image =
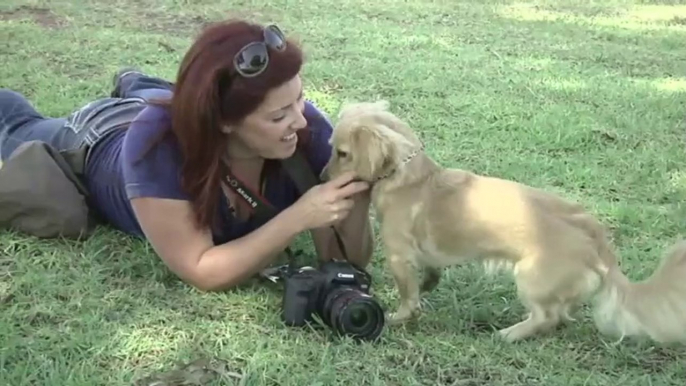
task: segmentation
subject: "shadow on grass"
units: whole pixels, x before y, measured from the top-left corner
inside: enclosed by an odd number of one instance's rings
[[[623,236],[638,239],[647,236],[663,242],[677,237],[685,231],[679,219],[686,213],[685,188],[673,179],[686,169],[683,145],[686,119],[686,70],[681,50],[677,49],[686,37],[686,30],[657,29],[649,34],[639,30],[627,30],[614,26],[572,23],[564,20],[521,20],[506,17],[498,22],[516,38],[524,31],[553,31],[540,38],[533,38],[537,45],[526,47],[494,47],[495,66],[508,87],[502,87],[500,95],[514,104],[486,115],[478,127],[487,136],[499,137],[500,142],[478,141],[514,154],[513,163],[485,173],[498,174],[537,186],[550,188],[585,203]]]
[[[94,236],[82,242],[49,240],[42,240],[11,233],[2,234],[1,266],[4,287],[0,304],[4,354],[1,367],[9,379],[23,379],[17,372],[25,372],[25,382],[32,378],[42,382],[66,374],[51,374],[55,369],[45,357],[72,368],[79,363],[102,366],[103,376],[119,376],[151,370],[150,363],[172,363],[202,351],[202,347],[216,342],[203,342],[208,331],[216,329],[259,335],[269,331],[262,325],[277,325],[278,299],[264,287],[256,290],[254,282],[224,294],[198,294],[173,276],[142,242],[105,229],[100,229]],[[83,379],[90,384],[110,384],[104,380]],[[82,373],[86,378],[95,374]]]
[[[380,344],[359,346],[343,340],[332,346],[327,332],[293,329],[282,326],[279,320],[279,292],[254,282],[229,293],[199,294],[176,280],[143,243],[101,228],[94,237],[82,242],[39,240],[16,234],[2,234],[2,273],[9,285],[1,305],[3,342],[6,354],[2,356],[0,378],[38,382],[70,380],[73,384],[127,384],[153,374],[180,375],[172,370],[178,362],[188,364],[202,357],[224,361],[230,374],[224,381],[210,384],[237,384],[241,381],[264,383],[265,379],[284,379],[284,371],[303,373],[292,377],[305,382],[316,374],[323,379],[335,379],[337,371],[375,371],[386,366],[404,366],[418,379],[439,379],[445,382],[460,380],[476,385],[512,378],[512,373],[528,368],[536,358],[492,357],[488,352],[464,350],[457,347],[475,339],[481,340],[481,350],[496,350],[502,346],[490,328],[501,328],[517,321],[523,310],[514,297],[512,285],[487,279],[475,279],[479,273],[469,268],[456,268],[450,271],[438,289],[427,298],[431,306],[418,324],[388,330]],[[577,326],[565,327],[551,336],[539,339],[540,344],[565,346],[573,355],[567,359],[594,368],[592,356],[608,355],[608,347],[600,341],[591,342],[587,339],[595,334],[582,321]],[[596,368],[608,374],[628,366],[653,366],[649,373],[659,373],[658,361],[675,358],[677,351],[645,349],[639,357],[632,345],[624,349],[614,349],[612,367]],[[377,283],[382,301],[393,307],[387,291],[393,287],[386,274],[379,273]],[[386,382],[402,381],[403,373],[388,372],[376,375]],[[322,355],[337,366],[317,367]],[[522,381],[540,379],[534,374],[519,374]],[[481,366],[490,362],[494,367],[490,370]],[[356,355],[367,359],[362,362],[354,361]],[[294,348],[297,358],[287,356]],[[461,354],[446,355],[453,350]]]

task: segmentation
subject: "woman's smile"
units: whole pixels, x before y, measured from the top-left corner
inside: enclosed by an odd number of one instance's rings
[[[294,133],[287,135],[281,138],[281,141],[286,143],[293,142],[297,140],[297,136],[295,132]]]

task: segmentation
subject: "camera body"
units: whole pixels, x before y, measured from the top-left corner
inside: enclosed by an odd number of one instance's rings
[[[348,262],[340,261],[329,261],[321,264],[318,270],[311,267],[302,267],[289,274],[284,275],[284,291],[282,309],[282,319],[288,326],[302,326],[313,321],[313,316],[318,315],[324,323],[340,334],[363,340],[374,340],[380,335],[385,324],[383,311],[380,305],[369,293],[371,282],[371,276]]]

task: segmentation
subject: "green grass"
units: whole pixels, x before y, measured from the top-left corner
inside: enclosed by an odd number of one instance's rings
[[[91,99],[109,93],[111,75],[120,65],[132,65],[169,78],[201,23],[233,14],[261,21],[275,21],[302,40],[309,58],[305,71],[307,94],[333,116],[343,100],[384,98],[420,132],[429,153],[445,166],[458,167],[550,189],[582,202],[612,228],[624,271],[634,280],[651,274],[665,247],[686,232],[686,170],[684,142],[686,110],[686,7],[675,1],[587,0],[543,0],[524,2],[484,0],[405,1],[188,0],[32,1],[6,0],[0,6],[1,84],[26,94],[46,115],[63,115]],[[280,291],[257,280],[227,293],[201,294],[175,279],[145,243],[101,227],[95,236],[82,242],[37,239],[10,232],[0,233],[0,385],[129,385],[143,377],[203,357],[225,361],[233,375],[208,384],[276,385],[641,385],[684,385],[686,378],[685,350],[628,341],[616,346],[598,334],[584,309],[578,322],[543,337],[515,344],[502,343],[493,331],[518,321],[523,310],[507,277],[485,278],[476,267],[451,268],[438,289],[427,298],[427,312],[420,322],[389,330],[377,344],[358,344],[330,338],[326,331],[299,331],[282,326],[279,319]],[[396,306],[397,295],[379,252],[373,263],[376,296],[388,307]]]

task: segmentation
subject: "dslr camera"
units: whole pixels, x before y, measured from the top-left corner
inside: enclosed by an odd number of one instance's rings
[[[302,326],[313,320],[313,316],[317,315],[329,327],[338,334],[348,336],[360,340],[375,340],[381,333],[385,325],[384,314],[380,305],[369,293],[371,278],[369,274],[345,261],[330,261],[322,263],[318,269],[310,267],[301,267],[283,275],[285,289],[282,301],[282,319],[288,326]]]

